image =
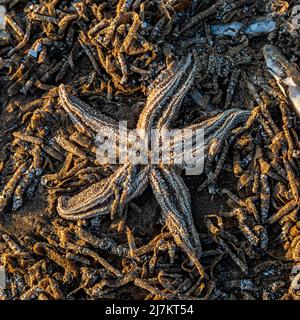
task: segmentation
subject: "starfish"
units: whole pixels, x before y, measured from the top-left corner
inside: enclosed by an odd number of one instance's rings
[[[161,164],[133,164],[126,160],[125,163],[121,164],[111,176],[93,184],[72,197],[63,196],[58,199],[57,211],[61,217],[71,220],[86,219],[98,215],[110,213],[112,220],[116,214],[121,215],[126,204],[133,199],[141,195],[146,188],[150,184],[156,199],[161,208],[162,217],[166,225],[173,236],[176,243],[187,255],[203,278],[205,273],[199,260],[201,255],[201,246],[198,232],[195,227],[192,214],[190,193],[182,178],[177,172],[175,166],[165,166]],[[196,70],[191,54],[178,63],[173,63],[162,73],[158,77],[150,87],[146,103],[139,117],[137,128],[144,130],[150,137],[152,129],[164,130],[170,128],[177,115],[183,99],[193,83]],[[111,128],[114,135],[118,136],[118,125],[115,120],[95,110],[74,96],[68,93],[64,85],[60,85],[59,90],[60,104],[68,114],[78,130],[94,137],[97,132],[101,132],[107,127]],[[187,127],[192,130],[200,129],[204,130],[206,144],[202,147],[212,156],[216,155],[221,146],[233,129],[247,120],[250,114],[249,110],[229,109],[208,120]]]

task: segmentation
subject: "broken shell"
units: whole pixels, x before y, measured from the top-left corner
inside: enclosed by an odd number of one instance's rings
[[[270,45],[264,45],[263,52],[268,70],[276,80],[280,88],[286,97],[288,96],[298,117],[300,117],[300,73],[297,69],[281,52],[277,47]]]
[[[258,20],[253,22],[245,28],[245,32],[247,35],[251,35],[254,36],[262,34],[269,33],[275,30],[276,28],[276,24],[274,20],[270,19],[266,20]]]
[[[237,35],[239,31],[241,31],[244,25],[240,22],[233,22],[233,23],[222,25],[212,25],[211,28],[211,33],[214,35],[230,36],[233,37]]]
[[[269,33],[275,30],[276,28],[276,24],[274,20],[272,19],[265,19],[261,18],[254,21],[245,27],[244,24],[240,22],[235,22],[227,24],[221,25],[212,25],[211,28],[211,33],[214,35],[226,36],[235,37],[242,30],[244,30],[244,33],[250,36],[257,36],[263,34]]]

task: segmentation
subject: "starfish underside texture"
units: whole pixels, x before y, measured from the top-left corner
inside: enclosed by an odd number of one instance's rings
[[[113,219],[121,216],[127,203],[142,194],[146,187],[150,184],[156,199],[161,208],[161,214],[166,225],[173,236],[176,243],[187,255],[202,277],[204,272],[199,259],[201,255],[201,246],[198,233],[194,224],[191,207],[191,200],[188,188],[174,166],[133,164],[128,161],[120,165],[111,176],[91,185],[76,195],[71,197],[63,196],[59,198],[57,209],[60,216],[66,219],[73,220],[84,219],[110,213]],[[152,129],[164,130],[169,129],[176,118],[183,99],[193,82],[196,71],[196,66],[193,62],[192,55],[188,55],[184,60],[177,63],[172,63],[154,82],[149,89],[146,103],[139,117],[137,128],[142,129],[150,136]],[[68,93],[64,85],[59,86],[60,104],[69,116],[77,130],[94,137],[108,127],[118,139],[118,123],[113,119],[97,111],[76,97]],[[250,115],[250,111],[235,109],[229,109],[203,122],[189,126],[185,129],[203,129],[205,140],[204,152],[206,156],[213,148],[215,156],[232,134],[232,130],[245,123]]]

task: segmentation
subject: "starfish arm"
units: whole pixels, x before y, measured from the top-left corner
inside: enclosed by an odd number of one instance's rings
[[[61,216],[71,216],[76,217],[76,215],[81,216],[83,215],[90,216],[90,212],[97,207],[99,208],[104,205],[106,208],[107,204],[111,205],[113,201],[114,195],[114,189],[123,182],[126,177],[129,165],[125,166],[125,165],[120,167],[109,177],[100,182],[96,183],[85,189],[76,195],[72,197],[62,197],[58,199],[58,204],[57,208],[58,212]],[[100,209],[99,212],[103,212]],[[108,212],[104,211],[104,213]]]
[[[58,199],[58,204],[57,209],[59,214],[79,214],[86,211],[91,210],[97,206],[99,206],[108,201],[114,195],[112,188],[109,184],[108,179],[103,182],[101,181],[90,186],[74,196],[68,197],[63,196]]]
[[[198,270],[201,276],[204,276],[204,272],[201,264],[198,259],[197,252],[200,248],[194,248],[192,243],[190,239],[188,228],[189,224],[193,223],[192,217],[190,211],[187,219],[187,212],[183,213],[181,210],[182,208],[176,203],[180,196],[177,190],[169,186],[161,171],[156,168],[152,168],[150,175],[150,183],[154,194],[162,210],[162,214],[166,224],[172,234],[177,245],[183,249],[194,264]],[[184,207],[189,207],[186,203]],[[198,237],[194,235],[195,239]],[[175,195],[175,201],[173,200]],[[185,201],[182,198],[181,201]]]
[[[83,220],[95,217],[101,215],[108,215],[111,209],[111,202],[105,203],[107,204],[100,206],[102,207],[95,207],[95,209],[88,210],[86,211],[82,211],[78,213],[73,214],[63,210],[64,209],[60,209],[61,204],[60,200],[59,200],[57,209],[59,213],[60,217],[61,217],[67,220],[77,221],[79,220]]]
[[[167,121],[167,117],[176,114],[184,95],[191,85],[195,71],[195,67],[192,66],[192,57],[190,53],[185,60],[174,67],[173,66],[164,72],[165,77],[162,81],[156,80],[150,90],[148,96],[145,106],[140,115],[137,128],[141,129],[145,129],[148,134],[150,129],[154,128],[156,126],[154,122],[156,118],[163,119],[161,123],[162,124]],[[173,120],[172,116],[169,120]],[[164,113],[165,118],[162,117]],[[159,79],[161,79],[160,75]]]
[[[73,197],[59,197],[57,209],[60,216],[67,219],[72,220],[84,219],[103,214],[106,214],[113,210],[112,216],[114,216],[117,211],[121,215],[125,206],[130,200],[139,196],[146,188],[148,184],[148,175],[151,168],[145,167],[142,171],[138,165],[132,165],[127,163],[115,171],[113,175],[103,180],[88,187]],[[116,190],[121,190],[118,193],[119,196],[116,195]]]
[[[215,139],[219,140],[221,144],[224,140],[231,132],[231,131],[241,124],[245,123],[248,119],[251,113],[250,111],[246,110],[237,110],[237,111],[233,113],[230,117],[228,117],[221,128],[217,132],[215,136]]]
[[[195,123],[187,127],[186,129],[193,130],[201,129],[205,129],[207,133],[207,135],[215,132],[226,120],[229,117],[236,112],[240,110],[241,109],[233,108],[225,111],[221,112],[213,117],[201,122],[197,123]]]
[[[175,191],[174,192],[174,196],[177,202],[181,212],[184,214],[186,222],[188,226],[188,230],[190,234],[190,237],[193,243],[193,247],[198,249],[199,253],[198,255],[201,256],[201,246],[200,242],[199,235],[195,227],[193,219],[191,212],[192,212],[191,205],[191,198],[190,193],[188,189],[181,176],[177,174],[173,169],[162,168],[162,173],[171,190]]]
[[[237,109],[230,109],[217,115],[214,117],[199,123],[193,124],[179,131],[177,135],[174,136],[174,144],[173,146],[174,150],[181,150],[182,148],[183,138],[182,134],[184,133],[184,140],[193,142],[192,141],[196,134],[200,130],[204,130],[206,144],[210,142],[215,133],[224,123]],[[169,149],[170,147],[168,143],[166,143],[161,146],[162,148],[162,163],[167,163],[169,155]],[[185,150],[184,157],[186,159],[190,157],[197,151],[199,151],[194,148],[203,148],[204,146],[202,142],[200,145],[193,146],[190,150]],[[182,157],[181,153],[177,154],[176,152],[171,160],[175,163],[178,164],[182,163],[181,159]],[[196,142],[199,143],[199,141]]]
[[[186,132],[190,132],[190,135],[185,135],[185,139],[191,141],[196,135],[196,130],[204,130],[204,141],[195,141],[192,146],[192,147],[187,150],[184,150],[184,161],[181,166],[186,167],[186,163],[190,163],[195,155],[200,153],[201,149],[206,157],[208,149],[212,146],[213,142],[218,145],[222,145],[229,136],[233,130],[241,124],[247,121],[250,115],[250,111],[244,110],[234,109],[230,109],[218,115],[213,118],[198,124],[194,124],[186,128],[185,127]],[[178,156],[182,157],[180,153],[177,157],[176,153],[173,160],[176,163],[180,163]],[[173,138],[181,144],[181,140],[177,137]],[[174,145],[174,149],[179,147],[178,145]]]
[[[71,118],[72,120],[75,119],[78,127],[78,121],[82,127],[86,127],[93,131],[97,133],[108,128],[115,132],[119,129],[117,121],[105,115],[98,111],[97,111],[86,103],[82,101],[78,98],[68,93],[65,86],[62,83],[59,87],[59,94],[60,104]]]
[[[190,66],[190,70],[185,70],[183,74],[184,75],[183,79],[181,79],[180,85],[177,90],[173,94],[171,99],[159,120],[157,126],[158,129],[164,128],[168,128],[170,127],[172,122],[176,119],[177,116],[183,100],[186,94],[192,85],[194,80],[194,78],[196,71],[196,65],[191,65],[193,64],[187,60],[186,64],[189,62]]]

